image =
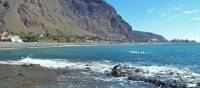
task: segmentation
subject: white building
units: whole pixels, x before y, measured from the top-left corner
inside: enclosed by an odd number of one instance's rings
[[[149,42],[159,42],[159,39],[153,38],[149,40],[147,41]]]
[[[12,41],[10,42],[15,42],[19,43],[23,42],[21,38],[19,36],[9,35],[8,38]]]

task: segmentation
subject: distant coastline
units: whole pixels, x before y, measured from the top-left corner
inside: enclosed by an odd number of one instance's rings
[[[0,42],[0,50],[9,50],[18,49],[33,48],[43,48],[58,47],[73,47],[84,46],[88,46],[103,45],[120,45],[118,44],[123,45],[138,44],[200,44],[199,42],[165,42],[149,43],[139,43],[123,42],[107,42],[101,43],[103,42],[99,43],[98,42],[96,43],[52,43],[48,42],[44,43],[31,42],[27,43],[20,43],[4,42]]]
[[[176,43],[198,43],[194,40],[182,39],[174,39],[169,42]]]
[[[0,50],[3,50],[16,49],[31,48],[43,48],[56,47],[60,47],[75,46],[85,46],[94,45],[91,43],[18,43],[4,42],[0,42]]]

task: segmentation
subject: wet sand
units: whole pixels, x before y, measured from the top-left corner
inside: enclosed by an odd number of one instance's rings
[[[32,65],[34,64],[28,65],[10,65],[0,64],[0,88],[58,88],[62,87],[64,88],[72,86],[77,86],[74,88],[83,88],[80,86],[82,85],[81,83],[80,81],[84,81],[80,78],[84,78],[84,74],[80,73],[87,70],[69,69],[53,69],[41,67],[40,65]],[[63,85],[60,84],[63,83]],[[81,84],[79,85],[77,84]]]
[[[102,87],[106,88],[111,85],[110,84],[109,82],[102,81],[91,78],[92,75],[88,74],[84,74],[84,72],[88,72],[88,70],[69,69],[51,69],[42,67],[38,65],[6,65],[0,64],[0,88],[67,88],[89,88]],[[99,75],[95,73],[96,74],[92,76],[95,76]]]
[[[34,64],[28,65],[6,65],[0,64],[0,88],[59,88],[67,88],[65,87],[74,88],[88,88],[83,86],[85,85],[90,86],[90,88],[95,87],[88,84],[89,84],[84,83],[84,77],[86,77],[82,72],[86,71],[88,70],[68,69],[51,69],[42,67],[38,65],[32,65]],[[95,81],[91,81],[89,82],[93,82]],[[99,86],[97,85],[95,84],[95,86]],[[88,79],[90,79],[89,77]],[[96,83],[98,83],[97,81]]]
[[[10,50],[15,49],[30,48],[41,48],[56,47],[63,47],[66,46],[64,47],[71,46],[85,46],[94,45],[96,44],[86,43],[16,43],[4,42],[0,42],[0,50]]]
[[[107,81],[101,80],[98,78],[106,78],[104,79],[111,78],[102,74],[90,72],[89,70],[79,69],[71,69],[67,68],[63,69],[51,69],[42,67],[38,65],[6,65],[0,64],[0,88],[138,88],[142,85],[145,85],[143,84],[137,84],[137,86],[133,87],[134,86],[130,87],[130,84],[127,82],[126,81],[124,85],[120,84],[121,81]],[[148,88],[153,88],[155,87],[150,87],[147,84]]]
[[[110,42],[106,43],[107,42],[99,43],[39,43],[35,42],[34,44],[34,42],[28,43],[18,43],[4,42],[0,42],[0,50],[11,50],[16,49],[31,48],[42,48],[57,47],[64,47],[79,46],[86,46],[101,45],[120,45],[118,44],[123,45],[132,44],[130,43],[123,42],[121,43],[108,43]],[[140,43],[132,43],[135,44],[140,44]],[[142,44],[144,43],[141,43],[141,45]]]
[[[0,88],[30,88],[41,83],[43,84],[53,82],[55,79],[57,75],[61,74],[61,71],[57,70],[49,69],[41,67],[38,65],[2,65],[1,63],[0,68]]]

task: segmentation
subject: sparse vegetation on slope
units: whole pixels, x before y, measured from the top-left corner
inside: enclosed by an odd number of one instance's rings
[[[24,32],[26,35],[30,32],[34,34],[34,36],[21,36],[24,38],[29,38],[23,40],[28,41],[34,41],[42,39],[36,35],[42,34],[47,35],[51,35],[46,38],[51,41],[52,35],[54,40],[61,42],[66,41],[70,41],[83,40],[80,38],[83,36],[96,36],[113,39],[119,40],[123,39],[124,41],[129,40],[140,41],[144,42],[152,39],[153,38],[148,38],[141,36],[136,35],[133,31],[131,26],[119,16],[115,9],[110,5],[103,0],[97,0],[99,1],[93,0],[0,0],[0,31],[6,31],[10,32],[19,33]],[[162,37],[156,36],[158,37],[154,37],[160,41],[166,40]],[[149,35],[148,32],[144,34]],[[75,36],[81,36],[81,37],[74,37]],[[30,37],[34,37],[31,40]]]

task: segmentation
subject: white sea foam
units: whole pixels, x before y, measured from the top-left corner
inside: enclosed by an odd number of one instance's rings
[[[80,69],[86,69],[88,67],[94,72],[100,73],[104,73],[106,71],[111,71],[112,69],[116,64],[117,63],[113,63],[110,61],[99,61],[81,62],[71,62],[67,60],[59,59],[35,59],[28,57],[17,61],[0,61],[0,64],[11,64],[15,65],[32,64],[38,64],[44,67],[57,69],[58,68],[63,68]],[[157,74],[168,75],[171,73],[175,73],[181,75],[181,78],[188,81],[192,82],[196,82],[196,81],[200,82],[200,75],[191,71],[191,70],[183,68],[184,69],[180,69],[173,66],[159,66],[155,65],[149,66],[144,66],[136,65],[132,63],[120,63],[123,65],[127,67],[135,67],[141,69],[147,73],[148,74],[143,74],[146,76],[153,76]],[[195,79],[191,79],[191,77],[195,77]]]
[[[172,66],[159,66],[153,65],[151,66],[141,66],[137,67],[140,68],[147,72],[152,73],[152,74],[155,73],[159,73],[163,74],[171,72],[177,72],[183,74],[186,72],[184,71]]]
[[[28,57],[25,58],[17,61],[12,60],[6,61],[0,61],[0,64],[12,64],[16,65],[29,64],[38,64],[44,67],[51,68],[62,68],[69,67],[81,69],[84,68],[89,67],[93,70],[97,72],[102,72],[107,70],[109,71],[117,64],[115,63],[110,63],[112,62],[107,60],[103,61],[98,61],[82,62],[71,62],[67,60],[61,59],[35,59]],[[184,67],[184,69],[179,69],[173,66],[156,66],[158,65],[146,66],[135,65],[132,63],[120,63],[123,65],[127,67],[136,67],[141,69],[145,71],[153,74],[156,73],[161,73],[176,72],[182,74],[184,74],[190,72],[188,68],[187,71]]]
[[[145,54],[145,52],[143,51],[129,51],[129,53],[134,54]]]
[[[63,68],[68,67],[76,69],[85,69],[86,67],[90,67],[92,71],[98,72],[111,71],[111,69],[118,63],[112,63],[112,62],[107,60],[103,61],[98,61],[82,62],[71,62],[67,60],[63,59],[35,59],[28,57],[25,58],[20,60],[14,61],[15,60],[4,61],[0,61],[0,64],[11,64],[15,65],[32,64],[38,64],[44,67],[51,68]],[[180,69],[173,66],[160,66],[156,65],[148,66],[134,65],[134,63],[120,63],[123,65],[127,67],[134,67],[139,68],[145,71],[146,72],[154,74],[159,73],[163,73],[163,74],[171,72],[176,72],[182,74],[192,74],[198,76],[200,76],[199,74],[195,73],[194,73],[188,69],[184,68],[185,69]]]
[[[126,82],[124,80],[128,79],[125,77],[121,77],[115,78],[117,77],[96,77],[93,79],[98,80],[100,80],[109,82],[113,81],[111,82]]]
[[[84,69],[88,67],[93,71],[96,72],[103,73],[107,70],[110,71],[114,65],[115,64],[111,64],[110,61],[101,61],[97,62],[99,61],[83,62],[69,62],[68,60],[58,59],[35,59],[28,57],[25,58],[17,61],[12,60],[6,61],[0,61],[0,64],[7,64],[16,65],[31,64],[37,64],[43,67],[52,68],[56,68],[54,69],[60,68],[64,68],[68,67],[66,68],[77,69]]]
[[[68,60],[54,59],[53,60],[47,59],[35,59],[29,57],[16,61],[0,61],[0,64],[11,64],[16,65],[31,64],[37,64],[43,66],[41,67],[54,68],[64,68],[70,66],[68,67],[73,67],[74,66],[78,68],[80,64],[81,63],[73,63],[66,61]]]

